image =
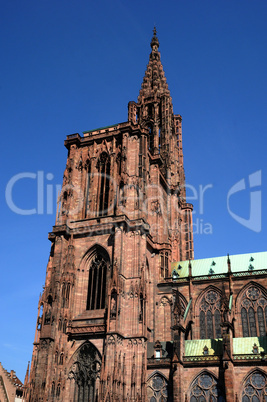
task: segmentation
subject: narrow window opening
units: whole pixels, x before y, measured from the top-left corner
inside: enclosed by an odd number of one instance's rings
[[[220,323],[221,325],[220,308],[220,294],[213,290],[210,290],[204,294],[200,302],[199,322],[200,326],[200,339],[213,339],[221,337],[221,328]]]
[[[67,325],[67,320],[65,319],[63,323],[63,333],[67,334],[66,333]]]
[[[85,208],[85,212],[86,218],[89,214],[90,204],[89,195],[90,197],[90,190],[91,172],[91,164],[92,163],[88,162],[87,183],[86,196],[85,198],[86,202]]]
[[[139,317],[139,321],[141,322],[143,321],[144,313],[144,300],[142,292],[140,295],[140,308]]]
[[[266,296],[262,293],[261,289],[256,286],[250,286],[244,293],[241,300],[241,318],[243,334],[243,337],[265,336],[266,332],[267,322],[267,300]],[[264,309],[265,311],[265,317],[264,314]]]
[[[160,276],[163,278],[167,278],[169,275],[169,256],[168,252],[161,252],[160,255]]]
[[[60,395],[60,384],[58,384],[56,392],[56,397],[59,397]]]
[[[87,310],[101,309],[105,308],[106,284],[107,267],[107,263],[101,255],[96,255],[92,260],[90,265],[89,272],[88,288],[87,305]]]
[[[153,133],[152,126],[150,126],[148,127],[149,131],[149,149],[151,153],[153,153],[154,145],[154,138]]]
[[[63,365],[64,356],[62,352],[60,355],[59,361],[59,365]]]
[[[65,303],[66,299],[65,301],[66,291],[66,287],[65,283],[63,283],[62,288],[62,294],[61,298],[62,296],[61,303],[61,307],[63,308],[65,307]]]
[[[55,392],[55,384],[56,383],[52,382],[51,391],[51,396],[54,396]]]
[[[100,181],[99,205],[99,216],[103,216],[108,214],[109,198],[110,176],[110,161],[108,156],[106,153],[102,153],[100,157],[99,163]]]

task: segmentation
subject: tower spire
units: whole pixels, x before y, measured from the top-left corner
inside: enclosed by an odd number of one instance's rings
[[[157,51],[159,47],[159,41],[157,37],[157,33],[156,28],[154,25],[153,34],[153,35],[150,45],[152,49],[152,50]]]

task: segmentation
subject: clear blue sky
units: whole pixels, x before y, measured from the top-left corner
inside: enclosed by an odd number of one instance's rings
[[[67,156],[63,143],[66,135],[120,122],[127,121],[127,102],[137,98],[149,56],[153,25],[157,26],[162,61],[173,100],[174,112],[183,115],[183,139],[186,181],[197,190],[195,196],[200,197],[199,187],[210,185],[204,194],[204,201],[192,200],[195,206],[195,258],[200,258],[266,250],[266,212],[267,84],[266,71],[267,27],[267,0],[226,0],[142,1],[128,2],[121,0],[89,1],[11,0],[1,3],[0,31],[1,39],[0,109],[1,145],[1,258],[0,305],[1,311],[0,360],[6,369],[15,369],[20,380],[24,379],[27,362],[31,357],[37,314],[38,299],[44,283],[50,245],[47,236],[55,221],[55,208],[51,214],[51,205],[44,200],[44,213],[24,215],[14,212],[6,202],[5,189],[15,175],[22,174],[22,178],[14,183],[12,195],[13,206],[26,210],[37,208],[37,172],[44,177],[44,198],[52,191],[55,205],[57,185],[61,184]],[[227,209],[227,195],[232,186],[242,180],[238,192],[234,190],[229,199],[232,216]],[[259,171],[261,175],[251,176],[253,195],[249,191],[249,175]],[[260,211],[260,196],[262,200],[262,211]]]

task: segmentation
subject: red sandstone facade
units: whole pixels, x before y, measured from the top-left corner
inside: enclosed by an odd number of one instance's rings
[[[226,275],[195,277],[190,263],[187,277],[175,278],[171,262],[193,260],[192,205],[186,202],[182,144],[181,116],[173,114],[172,102],[160,58],[158,39],[155,32],[151,42],[151,53],[137,102],[128,103],[128,122],[86,132],[82,137],[78,134],[69,135],[65,142],[68,152],[62,192],[55,225],[49,236],[52,245],[47,270],[45,288],[40,300],[29,383],[26,392],[27,401],[191,401],[252,401],[243,398],[246,381],[258,381],[259,387],[251,386],[263,399],[266,383],[265,355],[260,353],[259,345],[253,356],[236,359],[233,354],[233,337],[243,337],[240,301],[248,289],[259,290],[262,302],[264,328],[258,319],[256,333],[245,335],[266,338],[267,319],[266,270],[234,276],[229,259]],[[189,355],[190,341],[213,338],[213,355],[204,348],[200,356]],[[209,297],[212,312],[212,324],[204,307],[203,297]]]

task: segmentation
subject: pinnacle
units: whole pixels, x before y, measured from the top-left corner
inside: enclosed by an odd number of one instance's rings
[[[157,37],[157,33],[156,28],[155,26],[153,30],[153,35],[150,45],[153,51],[157,51],[159,46],[159,41]]]
[[[149,62],[147,66],[145,74],[139,95],[139,102],[143,98],[149,97],[160,96],[164,94],[168,96],[170,95],[168,88],[168,86],[160,58],[160,54],[158,50],[159,45],[159,41],[158,41],[156,28],[154,27],[152,40],[150,44],[152,49],[151,54],[150,52]]]

